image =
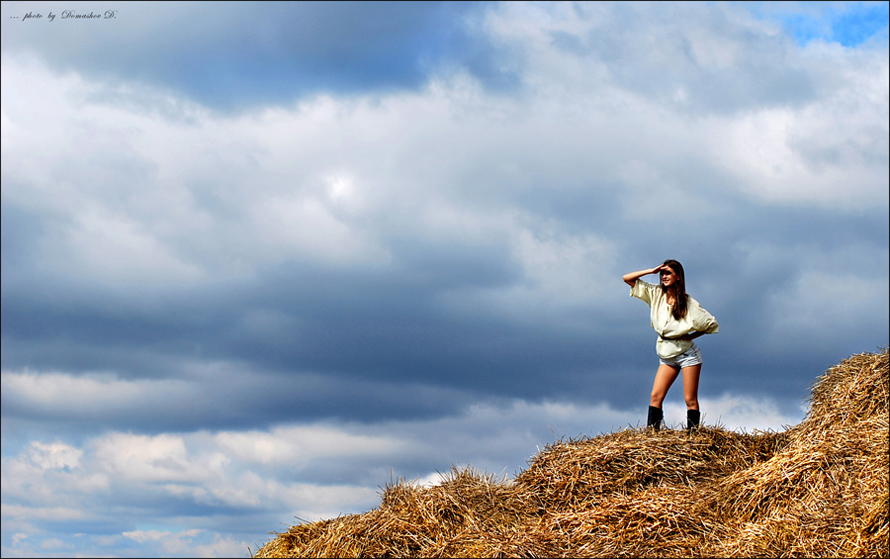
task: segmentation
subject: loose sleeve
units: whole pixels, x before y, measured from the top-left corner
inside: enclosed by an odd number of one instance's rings
[[[693,325],[695,330],[709,334],[713,334],[719,332],[719,324],[713,315],[699,305],[696,305],[696,311],[693,320]]]
[[[637,298],[645,302],[651,306],[652,300],[651,292],[654,285],[651,284],[640,279],[637,279],[630,291],[630,296]]]

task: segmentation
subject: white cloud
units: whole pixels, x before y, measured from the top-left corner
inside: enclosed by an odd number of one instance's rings
[[[42,469],[59,468],[75,468],[79,466],[83,451],[61,442],[45,443],[33,441],[29,449],[29,457],[31,462]]]
[[[390,436],[355,436],[334,427],[321,425],[305,426],[276,427],[270,431],[223,432],[214,436],[216,444],[221,448],[244,461],[265,464],[288,464],[292,467],[298,467],[322,458],[349,456],[353,457],[375,455],[385,455],[398,449],[402,445]]]
[[[742,190],[766,202],[779,203],[813,203],[821,206],[848,209],[887,204],[888,189],[887,168],[887,134],[886,101],[862,99],[853,106],[837,99],[828,98],[799,109],[769,109],[715,125],[712,136],[715,156],[737,176]],[[883,79],[864,70],[850,78],[849,85],[835,96],[841,98],[855,96],[863,89],[879,87]],[[885,66],[883,84],[887,82]]]
[[[699,404],[702,415],[702,423],[706,425],[715,425],[732,431],[750,433],[756,430],[769,431],[781,431],[800,422],[803,418],[805,409],[801,408],[799,415],[788,415],[780,411],[776,402],[769,399],[758,399],[746,396],[738,396],[730,394],[724,394],[718,397],[699,398]],[[665,424],[672,428],[684,428],[686,424],[686,407],[680,395],[682,391],[682,378],[678,378],[677,382],[664,406]],[[677,396],[672,396],[675,391]]]
[[[182,551],[186,554],[194,554],[195,557],[205,557],[209,558],[226,557],[236,557],[256,551],[256,545],[252,549],[249,541],[239,540],[219,534],[215,534],[214,540],[206,544],[196,545],[192,544]]]
[[[416,486],[421,487],[431,487],[439,485],[448,478],[447,474],[442,472],[437,471],[424,476],[420,477],[415,480],[403,480],[403,481],[412,483]]]
[[[114,433],[95,441],[95,456],[101,468],[110,474],[128,481],[145,482],[173,481],[188,482],[204,480],[218,470],[218,462],[210,458],[196,463],[194,457],[190,456],[182,436],[163,434],[152,436]]]
[[[79,376],[56,372],[23,371],[3,371],[0,375],[0,382],[5,395],[17,405],[39,409],[51,413],[65,415],[101,411],[105,413],[113,413],[143,407],[147,404],[157,405],[170,398],[171,394],[187,394],[195,392],[195,386],[187,381],[176,379],[152,380],[125,380],[108,373],[96,373]]]
[[[179,532],[156,530],[138,530],[123,532],[123,536],[136,542],[148,549],[157,549],[162,552],[158,555],[173,556],[214,557],[236,557],[246,555],[249,549],[249,543],[204,530],[191,529]],[[199,543],[208,540],[208,543]]]
[[[140,530],[128,532],[123,532],[122,535],[135,541],[138,543],[144,543],[147,541],[156,541],[162,538],[172,535],[170,532],[166,532],[155,530],[146,531]],[[196,530],[187,530],[174,535],[176,536],[185,536],[190,537],[195,535],[200,531]]]
[[[525,56],[524,79],[543,95],[533,101],[538,111],[556,88],[565,88],[563,116],[572,112],[582,119],[589,114],[585,109],[599,109],[603,132],[611,143],[622,142],[628,130],[637,134],[633,147],[647,166],[657,162],[644,179],[681,183],[669,162],[670,158],[697,157],[729,172],[730,181],[718,188],[736,188],[767,203],[814,204],[827,207],[861,208],[871,204],[888,204],[888,61],[884,49],[846,49],[836,44],[814,43],[801,50],[792,49],[790,42],[775,42],[776,30],[731,7],[676,6],[667,10],[631,7],[625,9],[552,7],[548,8],[506,4],[490,12],[489,25],[494,35]],[[772,75],[795,75],[800,84],[812,83],[813,91],[806,95],[789,93],[786,101],[739,106],[737,111],[708,115],[707,104],[699,97],[694,119],[686,113],[690,90],[705,90],[707,80],[723,86],[717,93],[729,100],[749,86],[767,91]],[[569,55],[554,33],[573,37],[578,49]],[[595,48],[601,37],[614,50]],[[724,83],[734,70],[740,82]],[[678,106],[672,106],[667,98],[678,95]],[[663,86],[665,96],[652,93]],[[624,160],[634,165],[634,153]]]
[[[62,518],[69,520],[83,517],[79,511],[79,499],[76,495],[96,493],[100,494],[109,488],[109,478],[104,472],[93,471],[82,463],[85,450],[59,441],[46,442],[35,440],[28,444],[17,459],[2,458],[3,470],[1,480],[5,506],[10,503],[28,503],[34,506],[35,510],[41,506],[48,507]],[[66,491],[56,492],[56,487],[64,487]],[[32,510],[29,506],[22,510]]]

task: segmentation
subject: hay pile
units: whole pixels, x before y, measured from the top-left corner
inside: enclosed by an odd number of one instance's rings
[[[402,482],[387,486],[379,508],[366,513],[293,526],[258,550],[255,557],[594,557],[825,556],[890,556],[888,525],[888,440],[890,436],[888,421],[888,351],[879,352],[855,355],[827,371],[813,386],[808,415],[800,424],[784,432],[738,433],[706,426],[694,433],[666,430],[628,429],[590,439],[559,441],[545,448],[513,481],[499,480],[472,470],[452,470],[446,482],[426,489]]]

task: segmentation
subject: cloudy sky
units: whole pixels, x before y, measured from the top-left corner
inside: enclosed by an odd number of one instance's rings
[[[720,333],[698,341],[705,357],[700,396],[705,422],[736,430],[781,429],[803,418],[809,387],[825,369],[854,353],[877,350],[888,340],[888,3],[439,4],[335,3],[2,3],[2,556],[245,556],[290,524],[375,508],[382,488],[398,478],[431,483],[454,465],[512,477],[546,443],[643,425],[657,361],[646,304],[631,298],[620,276],[676,257],[686,267],[688,291],[720,321]],[[686,414],[679,383],[665,403],[667,422],[678,426]]]

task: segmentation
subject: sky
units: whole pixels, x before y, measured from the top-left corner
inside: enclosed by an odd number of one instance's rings
[[[621,275],[675,258],[685,266],[688,293],[720,321],[720,332],[697,340],[705,357],[699,394],[704,423],[742,432],[785,429],[804,418],[810,387],[826,369],[854,354],[888,345],[888,128],[888,3],[376,3],[2,2],[2,556],[246,556],[292,524],[374,509],[384,487],[399,480],[433,484],[455,466],[511,478],[546,444],[644,426],[657,359],[647,305],[631,297]],[[686,408],[679,380],[664,402],[667,425],[681,429]]]

